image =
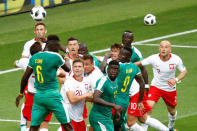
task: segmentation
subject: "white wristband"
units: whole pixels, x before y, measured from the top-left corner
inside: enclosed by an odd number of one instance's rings
[[[149,85],[147,84],[145,84],[145,88],[149,88]]]
[[[176,82],[178,82],[180,80],[177,78],[175,78]]]

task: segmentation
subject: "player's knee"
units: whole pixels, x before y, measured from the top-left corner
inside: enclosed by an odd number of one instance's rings
[[[140,117],[138,118],[139,122],[144,124],[146,121],[146,119],[142,117]]]
[[[38,131],[38,130],[40,126],[31,126],[29,131]]]

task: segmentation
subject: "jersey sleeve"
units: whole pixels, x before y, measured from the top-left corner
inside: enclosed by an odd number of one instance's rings
[[[67,79],[64,84],[63,87],[66,92],[69,91],[74,91],[74,88],[72,83],[71,85],[71,80],[69,79]]]
[[[58,60],[57,65],[59,69],[65,62],[63,58],[62,59],[61,55],[57,54],[57,55]]]
[[[96,84],[96,90],[98,90],[102,92],[104,92],[105,85],[104,87],[104,85],[106,80],[103,78],[102,78],[98,80]]]
[[[28,41],[24,46],[23,53],[22,51],[22,56],[24,56],[29,57],[30,55],[30,47]]]
[[[16,62],[16,66],[22,68],[24,70],[26,70],[27,67],[29,62],[29,58],[22,58]]]
[[[153,64],[153,56],[154,55],[150,56],[141,61],[141,62],[143,66],[148,65],[152,64],[151,65]]]
[[[33,69],[33,65],[34,63],[33,62],[34,60],[32,56],[29,61],[28,66]]]
[[[178,57],[178,60],[177,67],[180,72],[182,72],[186,70],[186,68],[183,63],[180,57]]]

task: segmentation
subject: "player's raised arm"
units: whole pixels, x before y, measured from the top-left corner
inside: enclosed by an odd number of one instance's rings
[[[32,68],[28,67],[27,68],[21,80],[20,93],[17,97],[16,100],[15,104],[16,102],[16,106],[17,108],[19,104],[21,99],[23,98],[23,94],[26,86],[29,78],[33,71]]]

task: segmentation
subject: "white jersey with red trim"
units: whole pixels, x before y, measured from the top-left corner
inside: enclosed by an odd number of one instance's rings
[[[152,66],[154,77],[152,80],[151,85],[163,90],[168,91],[175,91],[176,89],[176,84],[172,87],[168,85],[168,80],[172,78],[175,78],[175,73],[177,68],[180,72],[182,72],[186,70],[186,69],[180,57],[176,55],[171,53],[168,61],[162,61],[160,58],[160,54],[155,54],[141,61],[143,66],[148,65],[152,65]]]
[[[93,92],[94,91],[96,87],[96,83],[98,79],[99,79],[103,76],[104,76],[100,69],[98,67],[94,66],[93,71],[90,73],[85,75],[85,77],[89,79],[90,81],[90,87],[91,89],[89,90]]]
[[[36,39],[35,38],[25,43],[24,48],[22,54],[22,56],[25,56],[29,58],[31,57],[30,50],[31,46],[36,42]],[[42,43],[42,49],[44,49],[46,44],[47,43]]]
[[[70,76],[65,82],[62,88],[63,88],[61,93],[66,94],[66,92],[70,91],[74,91],[75,95],[80,96],[85,94],[88,93],[90,87],[90,83],[89,79],[84,77],[82,82],[77,81],[75,78]],[[71,119],[77,122],[79,122],[83,120],[83,113],[85,100],[83,100],[79,102],[74,104],[70,104],[69,111]],[[68,100],[67,96],[65,94],[63,97],[65,102],[69,101]],[[64,93],[62,92],[65,91]]]
[[[34,86],[35,78],[35,77],[34,73],[32,73],[28,80],[28,85],[27,89],[28,87],[28,92],[33,93],[33,94],[36,93],[36,90]],[[22,58],[16,62],[16,66],[21,68],[25,71],[29,62],[29,58]]]

